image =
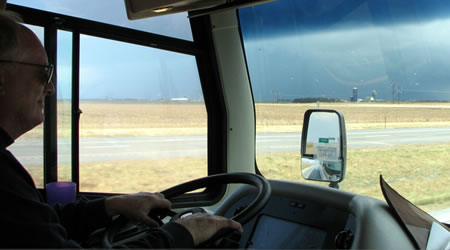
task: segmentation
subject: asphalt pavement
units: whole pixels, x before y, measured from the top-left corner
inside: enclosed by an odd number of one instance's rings
[[[151,136],[143,137],[117,137],[89,138],[80,140],[80,162],[111,160],[132,160],[162,158],[187,157],[198,156],[206,156],[207,152],[207,140],[206,136]],[[418,144],[442,142],[450,142],[450,127],[439,127],[437,128],[380,129],[378,130],[355,130],[347,131],[347,145],[349,149],[354,148],[382,146],[389,146],[403,144]],[[267,133],[265,134],[257,134],[256,139],[256,152],[300,152],[301,133]],[[42,140],[18,140],[9,149],[16,155],[23,164],[39,164],[43,162],[43,157],[42,148]],[[58,142],[58,154],[59,162],[70,162],[71,145],[69,139],[60,139]]]

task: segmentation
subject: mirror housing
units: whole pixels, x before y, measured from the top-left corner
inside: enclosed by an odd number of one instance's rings
[[[338,188],[338,183],[344,179],[346,167],[346,155],[347,151],[346,132],[344,116],[339,111],[322,109],[310,109],[305,112],[303,126],[301,142],[301,171],[304,179],[317,181],[330,182],[330,187]]]
[[[128,19],[133,20],[176,13],[189,11],[189,17],[195,17],[232,9],[240,8],[259,4],[269,2],[275,0],[150,0],[125,0],[125,5]]]

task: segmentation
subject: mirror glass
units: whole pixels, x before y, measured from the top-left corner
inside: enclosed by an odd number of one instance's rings
[[[339,182],[342,178],[343,166],[342,168],[341,145],[340,123],[338,114],[333,112],[314,112],[310,115],[307,127],[306,143],[303,143],[306,147],[303,153],[301,161],[302,167],[302,174],[305,179],[312,180],[335,182]]]

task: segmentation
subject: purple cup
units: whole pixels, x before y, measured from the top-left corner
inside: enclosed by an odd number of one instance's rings
[[[54,182],[46,184],[46,189],[47,203],[51,205],[58,203],[65,205],[69,203],[74,202],[76,199],[76,183],[72,182]]]

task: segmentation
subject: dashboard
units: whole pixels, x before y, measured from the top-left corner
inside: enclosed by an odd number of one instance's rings
[[[386,202],[327,187],[304,183],[298,183],[274,180],[270,180],[272,191],[271,197],[264,208],[248,222],[243,225],[244,231],[239,242],[241,248],[260,249],[352,249],[369,248],[374,249],[403,248],[414,249],[414,245],[401,223],[399,224]],[[255,194],[255,188],[247,186],[243,186],[231,195],[215,213],[229,218],[243,209],[252,201]]]

